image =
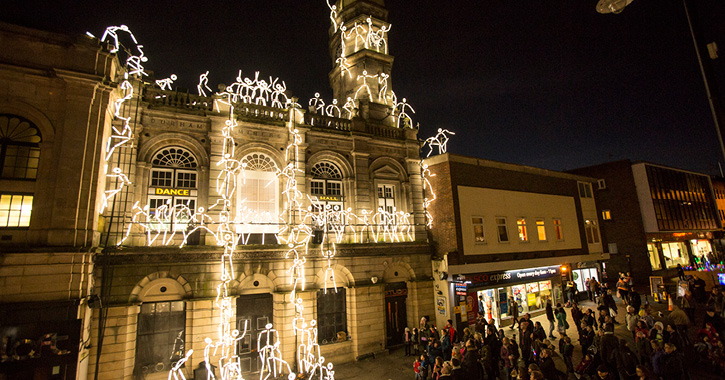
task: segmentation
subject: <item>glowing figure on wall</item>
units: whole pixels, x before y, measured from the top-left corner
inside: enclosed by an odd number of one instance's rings
[[[370,102],[374,101],[373,100],[372,92],[367,82],[368,79],[374,79],[378,77],[378,75],[368,75],[367,71],[363,69],[362,75],[358,75],[357,80],[360,81],[362,77],[363,83],[358,89],[355,93],[354,97],[355,101],[359,99],[359,95],[364,91],[367,92],[367,96]]]
[[[312,97],[309,101],[309,107],[315,112],[320,114],[324,114],[324,112],[325,102],[320,98],[320,94],[319,93],[315,93],[313,99]]]
[[[136,75],[147,76],[144,70],[142,63],[148,61],[148,58],[144,56],[143,49],[142,51],[143,45],[136,45],[139,52],[139,56],[133,55],[129,56],[126,61],[127,70],[129,75]]]
[[[102,207],[99,213],[103,213],[109,205],[109,201],[125,187],[131,184],[131,182],[128,178],[122,171],[119,167],[112,168],[112,173],[106,175],[108,183],[115,180],[116,184],[115,183],[116,188],[110,189],[105,191],[105,196],[103,200]]]
[[[339,118],[341,117],[341,113],[340,109],[337,105],[338,103],[337,99],[333,99],[331,104],[327,105],[325,109],[325,111],[326,115],[332,117]]]
[[[133,34],[126,25],[121,25],[119,26],[113,26],[107,27],[105,31],[100,40],[104,42],[108,39],[110,39],[113,46],[110,51],[111,53],[115,53],[119,51],[120,45],[118,33],[119,31],[126,32],[130,37],[135,44],[139,44]]]
[[[330,4],[330,0],[326,0],[327,5],[330,10],[330,18],[333,29],[337,30],[338,29],[337,22],[337,18],[338,14],[337,13],[337,9],[336,5]]]
[[[356,107],[355,102],[352,97],[348,97],[346,102],[343,106],[342,108],[347,114],[345,117],[348,119],[352,119],[354,115],[354,111]]]
[[[280,343],[278,333],[275,329],[272,328],[272,324],[267,324],[264,330],[259,334],[257,342],[257,347],[262,363],[262,368],[260,371],[260,380],[268,380],[271,376],[274,380],[280,375],[284,373],[289,373],[288,379],[294,379],[295,377],[288,363],[281,358],[281,353],[279,347]],[[282,371],[286,369],[286,372]]]
[[[378,30],[374,31],[373,23],[371,18],[367,18],[368,28],[366,45],[364,46],[367,48],[375,47],[376,51],[384,54],[388,54],[387,43],[385,34],[390,31],[391,27],[390,25],[386,26],[381,26]],[[383,51],[381,52],[381,47]]]
[[[177,361],[172,367],[169,373],[168,380],[172,380],[172,378],[175,380],[187,380],[183,373],[182,368],[188,360],[193,353],[193,349],[190,349],[183,358]]]
[[[388,81],[389,75],[385,73],[381,73],[379,74],[378,75],[378,84],[379,88],[378,97],[378,101],[387,102],[388,98],[387,92],[388,86]]]
[[[352,78],[352,74],[350,70],[351,66],[348,62],[346,57],[340,57],[336,59],[336,62],[340,68],[343,77],[346,72],[351,80]]]
[[[173,74],[168,78],[161,79],[155,81],[156,85],[160,87],[161,90],[166,90],[171,91],[172,89],[172,83],[177,80],[177,75]]]
[[[211,88],[208,87],[208,76],[209,72],[208,70],[203,74],[201,74],[199,78],[199,82],[197,86],[198,94],[200,96],[206,97],[207,95],[207,90],[210,94],[212,92]]]

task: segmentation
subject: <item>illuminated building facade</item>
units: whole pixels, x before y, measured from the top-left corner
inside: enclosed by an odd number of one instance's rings
[[[15,342],[52,332],[64,337],[57,345],[68,353],[14,359],[5,371],[30,378],[39,371],[61,371],[68,378],[129,379],[142,374],[147,379],[166,379],[173,364],[190,352],[183,372],[190,379],[194,370],[205,370],[204,356],[217,357],[206,338],[219,335],[219,283],[228,284],[235,327],[247,333],[234,343],[245,378],[257,377],[263,365],[258,349],[263,336],[280,343],[267,345],[296,370],[302,337],[293,327],[301,309],[306,320],[316,319],[318,348],[326,363],[341,363],[379,352],[401,342],[404,328],[434,313],[431,251],[427,238],[417,131],[412,122],[412,107],[392,93],[392,56],[388,55],[386,11],[382,1],[337,1],[330,37],[333,67],[329,78],[335,99],[326,105],[294,99],[233,99],[209,92],[206,83],[200,80],[200,95],[171,91],[169,80],[139,81],[132,73],[133,65],[121,65],[113,46],[89,37],[61,35],[1,24],[3,46],[18,47],[1,52],[5,65],[0,68],[0,129],[4,163],[0,181],[0,233],[3,252],[1,294],[3,325],[24,327],[2,334]],[[218,193],[222,179],[235,190],[227,213],[234,222],[233,278],[224,278],[223,248],[213,229],[222,222],[212,207],[229,198]],[[318,218],[326,209],[332,217],[310,225],[312,232],[303,258],[290,265],[292,224]],[[290,206],[291,192],[303,194],[302,212]],[[244,170],[231,173],[218,163],[236,161]],[[303,310],[288,302],[292,293],[301,300]],[[234,143],[233,156],[227,157],[230,136]],[[239,125],[227,137],[230,119]],[[291,178],[284,173],[291,164],[296,168]],[[293,282],[297,270],[306,283]],[[234,111],[218,105],[226,100]],[[169,212],[179,205],[185,212]],[[52,313],[59,321],[46,321]]]
[[[650,163],[622,160],[574,170],[570,172],[598,178],[598,184],[595,190],[601,220],[603,242],[611,247],[616,247],[617,254],[612,253],[611,270],[618,272],[630,271],[637,278],[645,279],[652,275],[674,276],[678,264],[684,267],[715,260],[720,254],[713,243],[713,239],[719,239],[721,223],[711,178],[706,175]]]
[[[436,296],[436,318],[439,323],[452,318],[460,328],[475,323],[479,315],[495,320],[498,326],[511,325],[511,297],[516,300],[520,315],[530,312],[533,316],[543,313],[546,300],[565,303],[561,280],[573,280],[581,291],[586,278],[595,277],[601,281],[604,274],[602,263],[610,257],[603,250],[599,231],[596,204],[592,190],[593,178],[530,167],[450,154],[444,154],[424,159],[424,163],[434,175],[430,180],[438,197],[429,210],[437,225],[432,230],[432,243],[436,250],[437,260],[433,262]]]

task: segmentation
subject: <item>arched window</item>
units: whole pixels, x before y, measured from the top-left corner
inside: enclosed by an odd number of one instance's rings
[[[274,234],[278,231],[279,213],[278,207],[279,203],[279,182],[277,176],[278,168],[274,161],[267,155],[260,153],[253,153],[245,156],[241,161],[244,173],[237,176],[238,180],[237,203],[237,219],[244,223],[237,226],[237,232],[255,234],[254,239],[246,243],[276,243],[276,239],[266,234]]]
[[[198,182],[197,163],[196,157],[186,149],[179,147],[168,147],[160,150],[155,154],[151,162],[152,168],[150,173],[149,200],[150,212],[155,213],[159,207],[166,205],[165,211],[169,212],[168,217],[175,230],[183,230],[187,228],[187,221],[189,217],[189,211],[193,212],[196,207]],[[184,206],[188,207],[188,211],[184,211]]]
[[[319,201],[332,202],[337,202],[342,204],[343,199],[342,178],[342,174],[339,168],[335,164],[324,161],[316,164],[312,167],[311,172],[313,178],[310,184],[310,194],[317,197]]]
[[[39,129],[31,122],[21,117],[7,114],[0,114],[0,178],[13,179],[36,179],[40,153],[39,143],[42,139]]]

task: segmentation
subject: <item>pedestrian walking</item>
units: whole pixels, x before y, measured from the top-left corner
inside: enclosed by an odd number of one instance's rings
[[[549,322],[549,330],[548,335],[550,339],[555,339],[554,335],[553,337],[553,332],[555,327],[555,323],[556,319],[555,318],[551,300],[547,298],[545,311],[547,319]]]

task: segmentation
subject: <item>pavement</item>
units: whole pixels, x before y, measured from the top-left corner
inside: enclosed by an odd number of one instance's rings
[[[413,366],[414,356],[405,356],[403,347],[389,349],[387,354],[378,355],[374,358],[370,358],[350,363],[335,365],[335,379],[340,380],[383,380],[414,379]],[[626,329],[624,318],[626,308],[621,301],[616,298],[619,312],[616,319],[621,324],[615,325],[615,334],[618,338],[626,340],[632,349],[634,345],[631,333]],[[575,345],[573,360],[575,367],[581,360],[582,356],[581,347],[578,341],[578,334],[570,314],[570,308],[567,308],[567,317],[570,327],[567,331],[567,335],[571,337]],[[722,379],[721,377],[708,373],[701,368],[694,368],[690,374],[692,379]],[[695,334],[695,326],[700,326],[704,313],[703,309],[698,309],[696,313],[696,324],[690,329],[691,337]],[[591,309],[596,313],[597,304],[587,300],[579,303],[580,308],[584,310]],[[666,316],[668,315],[667,304],[651,303],[656,315],[659,310]],[[534,322],[539,321],[548,333],[549,323],[545,315],[532,318]],[[518,333],[518,329],[512,330],[508,327],[504,327],[505,335],[511,337]],[[558,350],[558,338],[551,341]],[[556,329],[553,334],[558,337]],[[570,379],[576,379],[573,375]]]

